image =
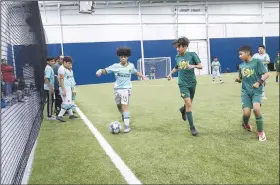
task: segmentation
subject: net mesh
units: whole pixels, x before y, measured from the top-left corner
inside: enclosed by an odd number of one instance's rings
[[[43,88],[44,80],[44,69],[46,58],[46,46],[44,32],[42,25],[39,9],[38,2],[16,1],[1,1],[1,66],[1,156],[1,184],[21,184],[25,168],[30,154],[38,135],[42,120],[44,103],[44,92]]]
[[[137,68],[141,73],[146,74],[144,75],[150,78],[148,79],[155,79],[166,78],[170,72],[171,70],[171,58],[169,57],[156,57],[154,58],[144,58],[143,62],[142,63],[142,59],[138,59],[137,64]]]

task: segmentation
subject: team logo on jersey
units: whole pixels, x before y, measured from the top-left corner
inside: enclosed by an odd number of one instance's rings
[[[188,65],[189,65],[189,61],[183,60],[180,61],[178,67],[179,65],[179,69],[187,69]]]
[[[243,77],[247,77],[247,78],[254,74],[254,70],[249,68],[243,68],[241,72]]]

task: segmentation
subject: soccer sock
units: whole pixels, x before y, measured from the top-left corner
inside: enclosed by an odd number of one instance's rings
[[[278,76],[276,76],[276,82],[278,82]]]
[[[60,113],[58,115],[59,117],[63,117],[64,113],[65,115],[66,110],[62,108],[61,107]]]
[[[255,119],[256,117],[257,131],[259,132],[263,132],[263,117],[262,116],[258,117],[256,115]]]
[[[69,108],[68,113],[71,117],[73,114],[73,113],[72,109],[70,109]]]
[[[248,125],[250,117],[251,116],[244,116],[243,114],[243,123],[246,125]]]
[[[125,126],[129,127],[130,121],[130,116],[129,112],[123,112],[124,122]]]
[[[193,127],[194,125],[193,121],[192,112],[186,112],[186,115],[190,126]]]

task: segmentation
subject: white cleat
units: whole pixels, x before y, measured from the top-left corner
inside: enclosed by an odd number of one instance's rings
[[[262,98],[263,100],[267,100],[267,97],[263,96]]]
[[[264,132],[258,132],[259,141],[266,141],[266,137]]]
[[[128,133],[132,130],[131,129],[129,126],[125,126],[124,133]]]
[[[51,116],[53,117],[47,117],[47,119],[51,121],[56,120],[57,120],[55,116]]]

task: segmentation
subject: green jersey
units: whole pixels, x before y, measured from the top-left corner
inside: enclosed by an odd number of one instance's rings
[[[187,69],[187,66],[190,65],[196,65],[200,63],[202,63],[201,62],[198,56],[195,52],[187,52],[183,55],[179,55],[179,53],[176,57],[176,64],[175,68],[179,70],[178,73],[178,84],[181,86],[191,87],[195,87],[197,82],[194,69]]]
[[[259,88],[254,88],[253,85],[254,84],[260,79],[263,74],[267,72],[267,71],[262,61],[258,59],[253,59],[249,62],[244,62],[241,64],[240,65],[239,72],[239,76],[242,80],[242,92],[247,94],[250,95],[257,93],[261,94],[262,92],[262,87],[260,84]]]
[[[274,61],[276,70],[278,73],[280,70],[280,66],[279,61],[280,63],[280,57],[276,57]]]
[[[220,71],[220,66],[221,66],[219,61],[213,61],[212,64],[211,64],[214,71]]]

